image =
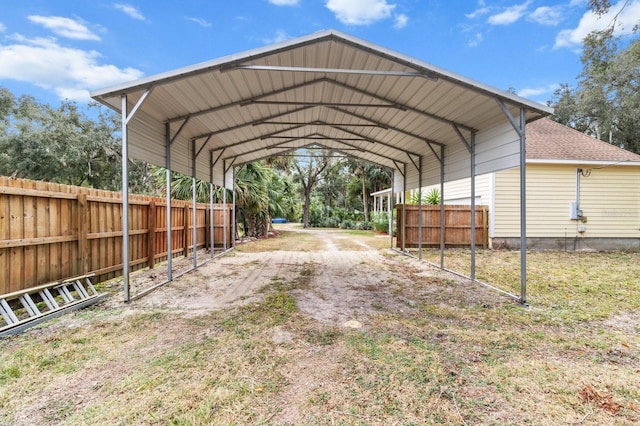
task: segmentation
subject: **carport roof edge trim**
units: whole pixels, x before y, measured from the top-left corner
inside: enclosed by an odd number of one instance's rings
[[[468,78],[418,59],[383,47],[335,30],[323,30],[315,33],[278,43],[225,56],[215,59],[153,75],[129,82],[91,91],[89,96],[109,107],[121,112],[117,106],[106,102],[106,98],[124,95],[133,92],[169,83],[176,80],[224,68],[230,65],[235,65],[264,56],[322,41],[333,39],[347,43],[355,47],[372,53],[408,67],[413,68],[430,76],[434,74],[438,78],[442,78],[472,90],[504,99],[514,106],[535,110],[543,115],[553,114],[553,108],[549,107],[514,94]]]

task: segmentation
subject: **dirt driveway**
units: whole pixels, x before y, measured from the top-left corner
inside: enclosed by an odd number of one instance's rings
[[[103,303],[60,317],[0,343],[0,425],[157,424],[202,425],[288,425],[535,424],[638,424],[640,401],[638,382],[639,349],[638,256],[634,254],[531,253],[532,308],[527,309],[493,291],[389,250],[389,239],[370,232],[308,230],[280,226],[281,236],[239,245],[237,249],[129,304],[121,302],[121,279],[100,285],[115,293]],[[518,253],[482,252],[482,262],[495,270],[488,281],[497,282],[518,271],[511,266]],[[164,277],[161,265],[155,270],[132,273],[132,295]],[[463,271],[465,250],[455,250],[449,261]],[[175,259],[176,276],[191,265],[192,259]]]
[[[320,322],[338,325],[366,324],[368,315],[385,311],[412,311],[415,305],[414,298],[429,298],[436,304],[451,299],[452,293],[456,293],[456,300],[474,304],[488,304],[505,303],[505,299],[476,284],[471,283],[426,264],[389,250],[389,236],[321,229],[302,229],[297,223],[277,226],[278,232],[294,233],[293,238],[286,238],[287,246],[282,246],[282,239],[258,241],[238,246],[237,250],[207,263],[197,270],[184,275],[144,297],[131,303],[132,310],[161,308],[189,315],[201,315],[213,310],[242,305],[262,300],[265,293],[274,287],[295,283],[295,288],[290,292],[295,298],[298,309]],[[149,275],[157,279],[157,273],[149,271],[132,276],[132,294],[149,283]],[[432,286],[415,286],[416,280],[430,282]],[[193,260],[185,259],[176,263],[178,268],[183,264],[189,265]]]

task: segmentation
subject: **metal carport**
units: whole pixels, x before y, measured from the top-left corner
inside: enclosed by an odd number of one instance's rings
[[[320,145],[394,170],[394,191],[402,191],[440,183],[442,192],[445,181],[471,177],[472,213],[476,175],[521,166],[521,295],[511,295],[522,303],[526,302],[525,124],[552,113],[550,108],[458,75],[424,62],[334,30],[328,30],[273,45],[232,55],[92,92],[93,98],[122,114],[122,158],[132,157],[221,186],[233,185],[233,167],[311,145]],[[127,162],[123,160],[123,230],[128,225],[128,179]],[[124,261],[125,300],[129,300],[129,265]],[[475,280],[475,247],[472,247],[471,279]],[[128,258],[128,234],[124,232],[123,253]]]

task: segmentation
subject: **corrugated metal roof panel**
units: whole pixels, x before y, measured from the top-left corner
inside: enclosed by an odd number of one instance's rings
[[[197,160],[199,178],[209,180],[209,152],[222,157],[214,167],[215,184],[221,184],[223,159],[239,164],[282,151],[278,146],[299,147],[315,143],[393,168],[414,163],[409,155],[426,157],[425,164],[433,164],[433,152],[425,140],[444,145],[454,154],[452,163],[444,165],[458,175],[464,156],[453,122],[467,135],[472,130],[479,133],[508,121],[496,100],[504,101],[515,116],[524,107],[528,121],[551,113],[549,108],[446,71],[427,63],[335,31],[324,31],[309,36],[183,68],[92,93],[94,98],[118,111],[121,107],[121,96],[126,94],[130,111],[147,89],[153,90],[129,124],[130,153],[134,157],[164,166],[165,125],[170,122],[172,138],[178,133],[172,146],[172,169],[191,175],[191,140],[197,138],[197,148],[201,153]],[[423,170],[423,176],[434,176],[433,171]]]

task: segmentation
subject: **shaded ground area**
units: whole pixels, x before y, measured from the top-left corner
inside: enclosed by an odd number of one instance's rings
[[[388,250],[389,239],[370,232],[302,230],[289,226],[276,238],[241,245],[236,250],[130,304],[122,304],[119,281],[103,285],[115,294],[108,301],[37,327],[20,336],[0,341],[0,424],[274,424],[380,424],[638,424],[639,418],[640,334],[640,256],[632,253],[597,254],[546,253],[530,254],[531,308],[527,309],[494,292]],[[517,285],[518,252],[479,252],[479,273],[485,281]],[[135,291],[161,275],[161,270],[137,272],[131,279]],[[447,267],[464,269],[468,261],[468,251],[448,251]],[[437,252],[425,251],[424,258],[437,260]],[[187,258],[176,262],[176,268],[190,264]]]
[[[264,293],[275,288],[289,287],[299,309],[318,321],[327,324],[340,325],[351,320],[366,322],[371,314],[385,312],[400,312],[414,310],[417,303],[413,298],[425,296],[424,291],[431,293],[433,300],[448,300],[454,290],[460,292],[457,296],[464,303],[482,304],[503,303],[504,301],[477,285],[469,284],[469,288],[438,284],[456,278],[425,265],[381,249],[389,246],[388,236],[364,232],[347,233],[336,230],[310,229],[304,230],[294,225],[279,225],[280,232],[287,233],[286,246],[281,238],[263,242],[257,247],[240,245],[238,250],[209,263],[131,304],[132,310],[160,308],[179,312],[186,315],[200,315],[209,311],[264,300]],[[138,281],[148,286],[147,275],[157,276],[152,271],[132,277],[132,293],[139,288]],[[430,282],[434,286],[426,290],[413,286],[417,276],[425,283]]]

